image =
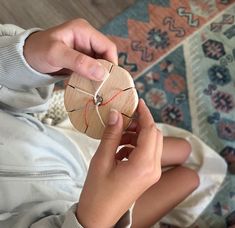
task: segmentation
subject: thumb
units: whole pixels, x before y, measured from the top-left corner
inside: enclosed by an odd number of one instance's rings
[[[59,44],[57,47],[56,53],[53,54],[54,61],[53,61],[57,67],[66,68],[73,71],[82,76],[88,78],[92,80],[100,81],[103,80],[108,72],[102,64],[95,59],[91,57],[73,49],[69,47],[64,44]]]
[[[97,155],[102,157],[102,161],[107,165],[113,164],[112,162],[114,161],[116,152],[120,143],[122,135],[123,129],[123,119],[120,113],[114,109],[111,109],[109,115],[108,122],[103,134],[103,136],[101,140],[101,142],[96,153]]]

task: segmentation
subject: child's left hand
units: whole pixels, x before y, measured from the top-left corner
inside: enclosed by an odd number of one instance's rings
[[[117,152],[119,145],[122,145],[123,127],[123,122],[122,115],[118,113],[110,119],[106,127],[100,144],[90,163],[88,174],[81,194],[77,209],[77,216],[80,223],[85,227],[112,227],[131,206],[146,190],[160,179],[161,173],[161,158],[163,146],[163,137],[161,132],[157,129],[151,114],[143,100],[140,100],[137,112],[139,114],[135,129],[132,133],[133,137],[129,138],[128,144],[132,144],[133,148],[124,147]],[[123,160],[124,157],[128,157],[128,160]]]
[[[44,31],[40,31],[32,34],[26,40],[24,48],[24,55],[29,65],[34,69],[42,73],[62,73],[61,70],[65,73],[73,71],[82,76],[95,80],[102,80],[105,75],[105,68],[95,59],[102,58],[114,63],[114,64],[118,64],[117,50],[115,44],[104,35],[91,26],[88,22],[83,19],[77,19],[65,23],[56,27]]]

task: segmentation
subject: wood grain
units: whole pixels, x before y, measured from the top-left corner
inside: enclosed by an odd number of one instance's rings
[[[100,89],[101,82],[97,82],[81,77],[74,73],[70,78],[68,85],[65,91],[65,96],[64,100],[66,109],[68,113],[71,122],[76,129],[95,139],[99,139],[103,136],[104,127],[107,123],[109,112],[113,108],[123,114],[123,128],[126,129],[130,123],[131,119],[129,117],[133,116],[138,104],[138,96],[134,87],[134,83],[132,78],[128,72],[122,68],[114,65],[102,59],[100,62],[110,71],[110,73]],[[99,87],[98,94],[103,99],[99,105],[95,105],[93,96]],[[92,95],[85,94],[81,91],[85,91]]]
[[[71,19],[80,17],[84,18],[90,22],[93,26],[99,29],[111,19],[135,2],[135,0],[114,0],[116,1],[108,0],[1,0],[0,7],[0,23],[3,24],[10,23],[15,24],[26,29],[28,28],[35,27],[47,28]]]

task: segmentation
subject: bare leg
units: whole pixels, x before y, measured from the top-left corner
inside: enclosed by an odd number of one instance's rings
[[[191,146],[188,141],[185,140],[185,139],[173,137],[164,137],[163,145],[162,162],[162,166],[169,166],[183,164],[190,154],[191,152]]]
[[[145,192],[136,202],[135,206],[133,210],[133,227],[141,228],[145,228],[150,226],[154,224],[161,218],[165,215],[173,208],[187,197],[199,184],[199,178],[196,172],[190,169],[184,167],[180,167],[173,168],[163,173],[161,179],[154,185]],[[170,166],[179,165],[185,162],[189,155],[191,151],[191,146],[186,140],[178,138],[170,137],[164,137],[164,142],[162,160],[162,166]]]
[[[199,183],[199,179],[197,174],[193,170],[180,166],[169,170],[163,173],[161,178],[158,183],[157,183],[150,188],[137,200],[133,210],[133,228],[144,228],[149,227],[154,224],[165,215],[174,207],[182,201],[197,187]]]

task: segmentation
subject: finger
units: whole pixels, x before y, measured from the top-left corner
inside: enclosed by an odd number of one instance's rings
[[[160,130],[156,130],[158,131],[156,143],[156,151],[155,156],[156,164],[159,166],[161,166],[161,161],[163,149],[163,135],[161,131]]]
[[[124,147],[122,148],[117,152],[119,153],[116,153],[115,157],[116,159],[121,161],[125,158],[128,159],[130,154],[131,154],[134,148],[128,147]]]
[[[75,41],[75,45],[76,49],[80,50],[81,46],[80,44],[83,43],[83,52],[84,50],[86,54],[87,53],[93,52],[95,56],[98,56],[103,58],[109,61],[114,63],[116,66],[118,63],[118,58],[116,45],[107,37],[99,31],[97,30],[86,21],[82,20],[78,19],[80,20],[73,20],[75,21],[71,24],[76,38]]]
[[[126,132],[132,131],[130,132],[136,132],[137,126],[138,126],[138,122],[135,118],[134,121],[133,119],[131,123],[126,130]]]
[[[113,164],[116,152],[120,143],[120,141],[122,136],[123,126],[123,120],[121,114],[119,113],[115,110],[111,110],[109,114],[108,124],[107,125],[105,129],[99,146],[96,154],[101,157],[104,164],[109,165]]]
[[[50,56],[50,62],[51,62],[53,66],[58,67],[69,69],[75,72],[84,77],[88,78],[92,80],[96,80],[98,81],[103,80],[108,72],[107,71],[97,60],[90,57],[80,52],[66,46],[65,44],[60,43],[54,46],[53,52]]]
[[[137,111],[139,115],[138,118],[138,136],[136,144],[136,146],[138,153],[135,153],[143,159],[145,158],[148,159],[155,159],[155,155],[157,148],[159,138],[158,135],[159,133],[156,127],[156,125],[150,112],[143,99],[140,99]]]
[[[143,99],[140,99],[137,111],[138,111],[139,116],[138,117],[138,123],[140,127],[141,130],[143,127],[147,127],[153,125],[155,123],[151,113],[145,103]]]
[[[60,70],[49,74],[52,75],[56,75],[54,76],[61,75],[71,75],[73,72],[71,70],[64,68]]]
[[[152,125],[141,129],[141,130],[138,137],[136,145],[137,152],[136,153],[141,161],[143,159],[148,161],[149,160],[155,159],[156,149],[157,151],[158,136],[158,132],[155,126],[156,125]]]
[[[136,146],[138,135],[134,132],[127,132],[123,134],[121,140],[120,145],[127,145],[127,144],[131,145]]]
[[[141,128],[140,124],[139,123],[142,119],[147,121],[145,122],[147,123],[143,123],[142,126],[149,124],[149,125],[154,123],[154,121],[150,112],[143,99],[140,99],[139,102],[138,106],[137,111],[135,114],[135,119],[133,119],[130,125],[126,130],[126,132],[134,132],[139,133]],[[140,115],[142,116],[140,119]],[[148,120],[148,124],[147,122]]]
[[[90,40],[93,51],[97,54],[101,56],[105,59],[115,64],[116,65],[118,65],[118,58],[116,45],[102,33],[93,28],[93,32]]]

